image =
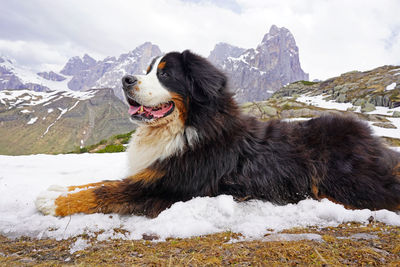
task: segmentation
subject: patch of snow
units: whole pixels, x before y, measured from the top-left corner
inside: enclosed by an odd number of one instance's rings
[[[384,210],[372,211],[367,209],[359,210],[349,210],[326,199],[319,201],[308,199],[295,204],[280,206],[267,202],[253,200],[246,202],[235,202],[232,196],[224,195],[213,197],[198,197],[186,202],[178,202],[163,212],[156,218],[152,219],[140,216],[122,216],[114,214],[92,214],[88,215],[78,214],[62,218],[51,216],[44,216],[36,210],[34,203],[39,194],[53,184],[62,186],[77,185],[95,182],[107,179],[120,179],[126,177],[127,153],[99,154],[87,154],[8,156],[0,156],[0,168],[1,172],[0,187],[0,234],[10,237],[29,236],[35,238],[47,238],[63,239],[80,235],[85,233],[93,236],[93,233],[102,232],[96,239],[103,240],[112,238],[125,239],[141,239],[144,234],[156,234],[162,241],[169,237],[179,237],[183,238],[227,231],[241,233],[247,238],[254,238],[263,239],[264,235],[295,227],[320,226],[318,227],[336,226],[342,223],[353,222],[368,223],[368,219],[371,215],[378,221],[391,225],[400,226],[400,215],[390,211]],[[74,249],[78,249],[86,243],[80,240]],[[127,231],[123,234],[119,231],[114,231],[115,228]],[[299,238],[294,236],[284,238]],[[303,235],[301,238],[310,238]]]
[[[37,121],[38,117],[33,117],[35,118],[31,118],[29,122],[26,124],[30,125],[33,124]]]
[[[326,101],[326,100],[322,99],[326,97],[329,95],[322,95],[312,96],[306,94],[299,96],[295,101],[300,102],[305,104],[328,109],[333,109],[345,111],[350,108],[355,108],[354,112],[361,112],[361,107],[359,106],[355,106],[350,103],[339,103],[333,100]],[[400,111],[400,107],[389,109],[388,107],[376,106],[374,111],[369,112],[365,113],[367,114],[388,115],[388,112],[399,111]]]
[[[61,112],[54,122],[50,124],[42,135],[41,138],[43,138],[48,132],[53,125],[69,110],[67,109],[58,108]]]
[[[83,250],[90,246],[90,245],[87,241],[87,240],[80,238],[79,238],[74,242],[76,243],[72,244],[69,251],[71,255],[72,254],[75,253],[75,252]]]
[[[390,85],[386,86],[386,89],[384,90],[388,91],[393,90],[396,86],[396,82],[391,83]]]
[[[48,113],[51,113],[55,110],[53,108],[49,108],[48,111]]]
[[[293,234],[277,233],[273,233],[262,238],[258,238],[256,239],[262,241],[266,242],[283,241],[295,241],[308,240],[320,242],[323,242],[322,236],[318,234],[307,233],[301,234]],[[237,239],[231,239],[227,242],[225,243],[229,244],[247,241],[252,241],[255,239],[241,236]]]
[[[20,106],[23,107],[28,106],[32,106],[41,105],[45,106],[50,104],[65,97],[69,97],[78,100],[86,100],[92,98],[96,94],[97,90],[91,90],[82,92],[66,91],[37,92],[30,90],[2,90],[0,93],[0,101],[4,104],[8,103],[11,109],[12,108]]]
[[[4,61],[6,62],[0,63],[0,65],[6,68],[13,73],[24,83],[33,83],[41,85],[46,87],[51,90],[64,91],[69,91],[68,83],[72,78],[72,76],[67,76],[56,73],[67,78],[62,81],[54,81],[48,80],[38,75],[37,76],[37,71],[28,68],[23,66],[19,66],[10,61]]]
[[[365,233],[357,233],[347,237],[337,237],[340,239],[347,239],[360,240],[364,240],[379,239],[379,236],[371,234]]]
[[[400,107],[395,108],[391,109],[387,108],[389,107],[376,106],[374,111],[368,112],[365,114],[371,114],[384,115],[388,115],[388,113],[393,113],[395,111],[400,111]]]
[[[371,124],[375,123],[373,122],[368,121],[368,123],[373,130],[374,134],[378,136],[382,136],[387,137],[396,138],[400,139],[400,118],[389,118],[391,117],[387,118],[396,128],[397,129],[391,128],[386,128],[378,127]]]
[[[35,111],[31,111],[24,109],[25,110],[21,110],[20,112],[26,114],[27,113],[31,113]]]
[[[282,121],[290,122],[299,121],[306,121],[312,119],[310,118],[305,118],[299,117],[301,118],[290,118],[282,119]]]
[[[328,96],[329,95],[319,95],[315,96],[301,95],[295,100],[309,105],[320,107],[328,109],[333,109],[345,111],[348,109],[353,107],[354,106],[350,103],[339,103],[332,100],[327,101],[322,98],[324,98]]]

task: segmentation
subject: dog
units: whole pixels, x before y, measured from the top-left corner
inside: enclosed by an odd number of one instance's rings
[[[350,117],[336,116],[325,116],[300,122],[288,122],[277,120],[261,122],[252,117],[241,114],[239,107],[228,88],[226,76],[204,58],[187,50],[181,53],[172,52],[153,60],[145,75],[128,75],[122,78],[122,87],[129,106],[130,120],[139,125],[128,146],[129,168],[130,176],[122,180],[108,181],[65,188],[53,187],[36,199],[36,206],[42,213],[58,216],[65,216],[77,213],[109,213],[141,215],[155,217],[176,202],[189,200],[195,197],[214,196],[222,194],[232,195],[238,202],[253,199],[264,200],[280,205],[298,202],[307,198],[318,199],[326,198],[352,209],[379,209],[398,210],[400,206],[400,154],[384,146],[365,123]]]

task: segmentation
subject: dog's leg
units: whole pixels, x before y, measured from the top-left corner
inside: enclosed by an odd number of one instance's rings
[[[161,178],[161,173],[147,170],[136,175],[123,180],[113,181],[106,181],[78,186],[71,186],[67,188],[59,187],[52,187],[37,197],[36,204],[38,210],[47,215],[65,216],[77,213],[84,213],[88,214],[100,212],[105,213],[132,214],[138,214],[153,217],[158,215],[162,210],[167,208],[175,201],[162,199],[153,194],[147,189],[147,185]]]
[[[66,187],[56,186],[52,186],[38,196],[35,203],[38,210],[42,212],[43,214],[48,215],[64,216],[75,213],[95,213],[99,203],[94,192],[95,190],[104,186],[109,186],[112,184],[117,184],[123,181],[106,181],[104,182],[94,183],[83,185]]]

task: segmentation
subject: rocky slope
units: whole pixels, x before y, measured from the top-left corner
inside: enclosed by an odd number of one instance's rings
[[[240,102],[263,100],[267,98],[284,85],[288,83],[300,80],[308,80],[308,75],[301,68],[299,58],[299,51],[294,38],[288,29],[284,28],[279,28],[273,25],[267,34],[263,37],[262,41],[255,49],[251,48],[246,50],[223,43],[217,45],[210,54],[209,59],[226,73],[230,79],[230,85],[236,93],[236,98]]]
[[[400,106],[400,66],[382,66],[369,71],[362,72],[356,71],[349,72],[322,82],[299,82],[288,85],[277,92],[274,96],[279,97],[298,95],[306,93],[313,96],[324,95],[323,99],[327,101],[332,100],[339,103],[350,103],[357,107],[361,107],[361,111],[368,112],[376,110],[376,107],[387,107],[392,109]]]
[[[400,66],[385,66],[364,72],[353,71],[321,82],[311,82],[301,81],[290,84],[282,88],[276,92],[267,100],[263,101],[242,103],[242,108],[245,112],[254,115],[262,120],[278,119],[295,120],[302,120],[331,113],[354,116],[366,121],[372,128],[376,135],[380,136],[392,146],[400,146]]]
[[[44,153],[59,153],[71,151],[78,147],[93,144],[118,133],[131,131],[134,127],[129,118],[126,105],[116,97],[111,89],[94,89],[84,92],[61,92],[57,91],[47,92],[36,92],[28,90],[6,90],[0,91],[0,154],[13,155]]]

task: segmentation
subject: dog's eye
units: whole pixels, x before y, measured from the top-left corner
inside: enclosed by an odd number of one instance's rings
[[[161,71],[160,76],[164,78],[169,77],[169,74],[166,72],[162,72]]]

